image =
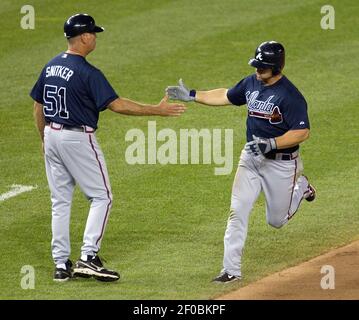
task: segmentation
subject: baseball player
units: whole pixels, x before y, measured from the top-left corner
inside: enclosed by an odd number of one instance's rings
[[[303,167],[299,154],[299,144],[308,139],[310,127],[307,111],[307,104],[304,98],[297,88],[282,74],[285,62],[285,51],[283,45],[274,41],[269,41],[261,44],[257,47],[254,58],[248,64],[256,68],[256,73],[245,78],[230,89],[217,89],[209,91],[188,90],[180,79],[179,86],[167,87],[166,91],[170,98],[185,101],[194,101],[208,105],[234,105],[238,106],[247,104],[248,115],[247,122],[247,142],[241,154],[238,169],[235,176],[232,191],[230,213],[224,238],[224,251],[223,268],[221,272],[213,281],[223,283],[232,282],[241,279],[241,258],[247,234],[248,221],[251,210],[261,191],[263,191],[266,199],[266,217],[268,224],[276,228],[280,228],[290,220],[298,209],[303,198],[309,201],[314,201],[316,194],[316,190],[302,173]]]
[[[47,177],[51,193],[52,209],[52,255],[56,266],[53,281],[66,281],[73,276],[92,277],[101,281],[116,281],[120,277],[117,271],[105,269],[98,255],[113,200],[105,159],[95,135],[100,112],[109,109],[114,112],[129,115],[179,116],[186,108],[181,104],[169,104],[166,97],[157,105],[146,105],[118,96],[101,71],[87,62],[85,58],[96,47],[96,34],[104,31],[104,28],[97,26],[93,18],[86,14],[77,14],[70,17],[64,24],[64,33],[68,43],[68,49],[55,57],[46,64],[30,94],[34,101],[34,117],[43,144]],[[76,182],[91,204],[84,234],[81,256],[72,271],[72,263],[69,259],[70,255],[70,243],[69,232],[70,212],[73,192]]]

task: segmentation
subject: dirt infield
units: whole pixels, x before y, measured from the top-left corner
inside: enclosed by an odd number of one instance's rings
[[[319,300],[328,299],[334,299],[339,300],[343,299],[352,300],[359,300],[359,240],[348,245],[331,251],[299,265],[274,274],[216,299],[223,300],[286,300],[290,299],[301,300],[310,300],[315,299]],[[324,265],[334,266],[335,279],[335,289],[322,289],[321,284],[322,278],[329,276],[328,271],[321,274],[321,270]]]

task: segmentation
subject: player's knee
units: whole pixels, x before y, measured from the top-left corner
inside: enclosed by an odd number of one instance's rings
[[[109,209],[110,207],[111,209],[113,202],[113,196],[111,192],[110,191],[107,195],[106,200],[104,201],[108,202]]]
[[[113,202],[113,197],[112,193],[110,193],[109,198],[110,203],[109,204],[109,208],[112,208]]]
[[[239,221],[240,221],[240,211],[241,211],[239,207],[235,207],[231,206],[230,208],[228,220],[230,222],[235,223]]]
[[[269,218],[268,220],[267,218],[267,223],[271,226],[277,229],[281,228],[284,224],[285,226],[286,221],[282,220],[284,219]]]
[[[230,216],[235,217],[233,216],[237,216],[241,213],[239,212],[246,212],[251,211],[251,210],[253,207],[253,202],[247,200],[247,201],[243,199],[233,199],[233,196],[232,199],[230,209]]]
[[[101,203],[105,203],[110,207],[112,207],[113,200],[113,196],[111,192],[107,192],[107,191],[90,198],[88,199],[93,202]]]

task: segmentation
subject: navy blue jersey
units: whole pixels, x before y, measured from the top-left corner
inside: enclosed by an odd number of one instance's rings
[[[291,130],[310,128],[309,120],[307,112],[307,104],[305,99],[296,87],[284,76],[272,85],[266,86],[260,81],[256,79],[256,74],[247,77],[242,80],[227,92],[228,100],[233,104],[239,106],[247,103],[248,114],[247,123],[247,141],[253,141],[252,135],[256,135],[257,137],[272,138],[280,136]],[[282,149],[276,152],[286,152],[290,153],[298,149],[299,145],[286,149]]]
[[[118,97],[118,96],[105,77],[102,72],[87,62],[85,58],[79,55],[75,55],[66,53],[61,53],[50,61],[44,68],[39,77],[30,94],[35,101],[44,105],[44,114],[47,122],[51,121],[67,125],[75,126],[86,125],[96,129],[99,116],[99,112],[105,110],[108,105]]]

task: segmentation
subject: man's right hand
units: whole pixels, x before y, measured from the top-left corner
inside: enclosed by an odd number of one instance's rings
[[[194,101],[195,99],[195,97],[190,95],[190,91],[184,84],[182,79],[179,80],[179,85],[177,86],[168,86],[166,89],[166,93],[171,99],[185,101],[185,102]]]
[[[158,111],[158,115],[163,116],[180,116],[184,111],[185,113],[186,107],[182,104],[172,103],[168,103],[168,95],[166,95],[160,102],[156,107]]]

